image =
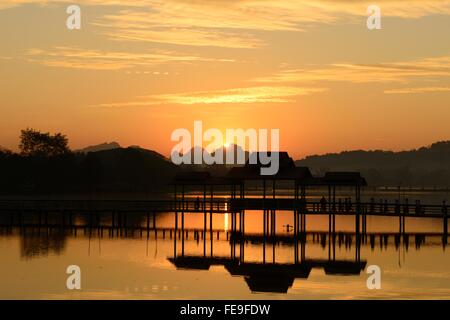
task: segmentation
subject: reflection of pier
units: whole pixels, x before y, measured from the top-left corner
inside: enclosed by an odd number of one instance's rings
[[[330,233],[317,234],[317,238],[328,237],[328,259],[309,259],[306,255],[306,246],[308,234],[304,229],[299,233],[294,227],[294,235],[278,237],[274,229],[270,230],[266,227],[267,220],[264,216],[263,234],[246,235],[244,226],[243,213],[239,213],[239,229],[236,220],[236,216],[232,212],[232,228],[229,239],[230,245],[230,255],[226,257],[215,257],[213,247],[214,239],[212,230],[210,230],[210,252],[208,256],[206,248],[207,240],[206,213],[205,217],[205,224],[203,232],[203,255],[185,255],[184,237],[181,240],[181,255],[178,251],[176,238],[174,238],[174,256],[168,259],[179,269],[207,270],[213,265],[222,265],[232,276],[243,276],[251,291],[258,292],[271,292],[286,293],[293,284],[295,280],[299,278],[304,279],[308,278],[312,268],[322,268],[327,275],[359,275],[366,265],[366,261],[362,260],[360,254],[361,243],[359,234],[355,234],[355,260],[344,260],[336,258],[336,233],[330,229]],[[276,243],[281,240],[289,243],[294,252],[294,260],[290,263],[280,263],[276,261]],[[245,258],[245,248],[248,241],[254,244],[259,243],[262,247],[263,259],[258,262],[248,262]],[[266,257],[267,248],[272,253],[272,257]],[[175,226],[175,233],[177,233],[178,224],[176,217]],[[185,231],[182,226],[181,233],[185,235]],[[316,234],[312,234],[315,240]]]
[[[171,227],[155,227],[151,218],[148,227],[142,226],[144,218],[134,222],[130,221],[121,227],[111,225],[111,221],[103,221],[90,225],[87,221],[83,222],[78,220],[77,223],[63,225],[61,221],[38,222],[37,218],[33,216],[29,221],[25,220],[21,223],[16,223],[0,222],[0,235],[49,236],[58,235],[61,239],[72,236],[82,236],[116,238],[120,239],[125,238],[150,237],[162,240],[167,239],[173,240],[175,236],[181,241],[182,237],[187,241],[192,240],[198,242],[205,240],[210,241],[226,241],[232,243],[231,240],[258,245],[281,245],[291,247],[296,243],[292,233],[282,233],[270,238],[259,233],[254,233],[242,235],[221,229],[206,230],[195,228],[175,229]],[[369,246],[373,249],[378,248],[382,249],[394,245],[397,250],[402,245],[407,249],[413,242],[418,249],[422,246],[438,246],[446,244],[445,235],[441,233],[431,232],[409,233],[401,234],[393,232],[369,232],[361,236],[361,246]],[[354,232],[339,231],[332,234],[326,231],[308,231],[304,234],[303,241],[307,244],[317,244],[324,248],[334,241],[336,247],[344,247],[350,249],[355,245],[356,236]]]
[[[261,234],[245,234],[244,212],[238,214],[232,213],[231,233],[227,234],[227,239],[230,243],[230,256],[215,256],[213,247],[215,235],[214,230],[207,230],[207,215],[205,214],[205,224],[201,236],[203,243],[203,255],[185,254],[185,240],[184,235],[188,233],[181,224],[181,230],[178,229],[178,212],[175,216],[175,235],[180,231],[183,236],[180,244],[180,239],[174,238],[174,254],[169,260],[177,269],[209,270],[211,266],[222,265],[232,276],[243,276],[251,291],[258,292],[271,292],[286,293],[296,279],[308,279],[312,268],[318,268],[323,269],[326,275],[343,276],[358,276],[365,268],[367,262],[361,259],[361,245],[370,243],[371,249],[375,247],[376,238],[378,238],[380,247],[387,246],[389,236],[394,238],[396,249],[398,249],[402,241],[405,248],[408,249],[410,235],[397,233],[361,234],[358,229],[353,233],[335,232],[333,220],[329,220],[329,232],[308,232],[304,229],[294,228],[294,234],[277,235],[275,229],[267,227],[268,221],[274,220],[274,212],[270,213],[271,218],[267,219],[265,215]],[[307,257],[306,250],[306,245],[312,238],[312,242],[318,241],[324,248],[328,246],[328,259],[312,259]],[[276,249],[279,242],[287,244],[293,249],[294,257],[290,263],[281,263],[276,260]],[[257,262],[245,260],[246,245],[248,242],[262,246],[262,259]],[[354,239],[354,260],[341,259],[336,256],[336,246],[340,246],[344,243],[350,247]],[[424,242],[425,236],[416,234],[416,249]],[[447,236],[443,235],[442,240],[444,248],[447,242]],[[209,255],[207,251],[207,233],[209,233]],[[217,241],[219,238],[219,233],[217,233]]]
[[[269,232],[272,228],[264,228],[264,222],[261,226],[262,232],[247,233],[238,223],[242,220],[236,215],[231,230],[212,229],[210,221],[206,221],[203,228],[186,228],[179,224],[174,227],[158,227],[158,215],[137,214],[128,215],[128,219],[121,222],[112,219],[111,214],[88,215],[74,214],[71,222],[63,220],[61,215],[55,214],[47,217],[47,221],[38,214],[24,215],[22,221],[15,221],[12,225],[4,216],[0,220],[0,234],[4,236],[19,234],[22,240],[22,254],[28,257],[46,255],[50,252],[61,254],[68,237],[85,237],[90,239],[108,239],[141,238],[147,241],[147,255],[149,246],[152,241],[156,247],[165,240],[173,243],[173,253],[169,259],[177,269],[209,270],[211,266],[223,266],[231,275],[243,278],[253,292],[287,292],[296,279],[308,279],[312,269],[321,269],[326,275],[343,276],[358,276],[365,269],[366,261],[362,259],[360,253],[363,246],[381,250],[393,245],[399,253],[401,246],[406,249],[415,242],[416,250],[422,246],[439,246],[441,238],[445,247],[447,236],[439,233],[425,233],[409,234],[380,232],[374,233],[361,233],[336,231],[331,228],[327,231],[302,231],[296,234],[290,231],[279,234]],[[320,246],[325,254],[328,250],[327,258],[312,258],[308,256],[308,248],[314,245]],[[275,254],[279,247],[292,254],[282,256]],[[354,253],[353,258],[348,259],[348,253]],[[338,255],[345,252],[345,259]],[[228,248],[222,247],[225,242]],[[252,261],[247,257],[252,255]],[[192,253],[192,248],[197,251]]]

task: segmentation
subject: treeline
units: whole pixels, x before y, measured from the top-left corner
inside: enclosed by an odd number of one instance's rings
[[[68,193],[72,192],[89,193],[114,191],[121,192],[143,192],[168,190],[169,184],[178,171],[208,170],[212,175],[224,176],[231,166],[221,165],[206,166],[198,165],[186,165],[176,166],[170,160],[155,152],[137,147],[121,148],[91,152],[73,152],[69,149],[67,137],[60,133],[54,134],[44,133],[31,129],[26,129],[21,132],[18,154],[0,147],[0,193],[17,194],[28,193],[32,195],[42,193]],[[299,166],[308,166],[316,176],[320,176],[329,171],[360,171],[371,186],[391,186],[450,187],[450,140],[415,150],[402,152],[372,151],[351,151],[320,156],[310,156],[295,162]]]
[[[320,174],[327,171],[360,171],[368,181],[369,185],[376,186],[410,186],[433,187],[446,187],[450,186],[450,141],[442,141],[416,150],[397,152],[383,151],[379,150],[371,151],[348,151],[340,153],[310,156],[296,162],[297,165],[306,166],[310,167],[315,173]]]
[[[134,191],[150,191],[157,190],[167,185],[179,169],[157,152],[138,148],[122,148],[86,153],[76,153],[69,151],[67,138],[61,134],[50,135],[49,133],[43,133],[30,129],[22,130],[19,147],[20,152],[16,153],[0,148],[0,193],[28,193],[32,194],[47,193],[118,191],[123,192]]]

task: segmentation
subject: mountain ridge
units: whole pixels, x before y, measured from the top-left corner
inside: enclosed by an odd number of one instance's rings
[[[368,179],[369,184],[374,185],[422,185],[429,186],[444,185],[448,186],[450,183],[450,141],[439,141],[430,145],[407,151],[396,151],[370,150],[366,151],[362,150],[345,151],[338,153],[332,153],[321,155],[311,155],[295,162],[299,166],[308,166],[315,174],[322,174],[326,171],[344,171],[348,170],[359,171]]]

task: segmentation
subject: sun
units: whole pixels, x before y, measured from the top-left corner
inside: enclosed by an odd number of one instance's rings
[[[226,142],[222,145],[226,148],[228,148],[230,145],[230,143],[228,142]]]

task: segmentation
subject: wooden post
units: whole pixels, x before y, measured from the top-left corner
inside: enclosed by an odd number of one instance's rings
[[[276,193],[275,195],[276,191],[276,183],[274,178],[273,183],[273,187],[272,185],[273,191],[273,199],[277,198],[276,197]]]
[[[174,214],[175,216],[175,221],[174,238],[174,258],[178,257],[177,256],[177,246],[176,248],[177,240],[178,224],[178,211],[175,210]]]
[[[295,264],[298,264],[299,261],[298,256],[298,217],[298,209],[294,210],[294,254]]]
[[[355,218],[356,220],[356,231],[358,235],[360,231],[360,206],[359,189],[359,185],[357,185],[355,186],[356,198]]]
[[[244,236],[245,232],[245,212],[243,209],[242,214],[242,233]]]
[[[212,220],[213,206],[213,186],[211,183],[210,188],[210,210],[211,220]],[[211,230],[212,228],[212,221],[211,222]]]
[[[276,233],[276,219],[275,210],[271,210],[272,214],[272,236],[275,237]]]
[[[206,257],[206,239],[207,221],[207,210],[206,205],[207,201],[206,194],[206,185],[204,185],[203,204],[204,217],[203,234],[202,233],[203,239],[203,256]]]
[[[331,214],[329,214],[329,225],[328,242],[328,261],[332,260],[331,259]]]
[[[263,209],[263,238],[265,238],[266,234],[266,227],[267,229],[266,222],[266,211],[267,210]]]
[[[332,210],[334,214],[336,210],[336,187],[334,184],[333,189],[333,201]]]
[[[297,215],[297,210],[292,211],[294,212],[294,238],[296,241],[297,231],[298,233],[297,226],[298,226],[297,219],[298,218]]]
[[[213,255],[213,186],[211,183],[210,188],[210,250],[211,258]]]
[[[267,263],[266,262],[266,240],[265,231],[264,229],[263,237],[263,264]],[[265,229],[265,209],[264,211],[264,227]]]
[[[263,199],[267,198],[266,197],[266,181],[267,180],[263,179]]]
[[[448,231],[448,216],[447,218],[448,213],[448,209],[446,204],[446,200],[445,202],[444,200],[442,208],[443,220],[443,228],[444,228],[443,232],[445,237],[447,237]]]
[[[204,221],[202,237],[203,239],[203,256],[206,257],[206,239],[207,221],[207,214],[206,209],[205,207],[204,214]]]
[[[266,196],[266,181],[267,180],[263,179],[263,203],[264,217],[262,218],[266,219],[266,206],[265,202]],[[267,229],[266,223],[265,221],[264,224]],[[264,231],[265,233],[265,230]]]
[[[178,208],[177,203],[177,186],[178,185],[174,184],[174,209],[176,210]]]
[[[356,185],[355,190],[356,188],[356,205],[355,220],[356,248],[356,254],[355,258],[358,263],[360,260],[360,211],[360,204],[359,189],[359,185]]]
[[[330,212],[331,214],[331,185],[328,185],[328,209]]]
[[[298,209],[298,182],[299,181],[295,180],[294,187],[294,208],[293,212],[294,216],[294,231],[293,229],[294,235],[294,260],[295,264],[298,264]]]
[[[203,187],[203,208],[205,212],[206,210],[206,184],[204,184]]]
[[[184,212],[185,206],[185,187],[183,183],[182,188],[182,208]]]
[[[335,233],[335,232],[336,208],[336,186],[334,186],[333,189],[333,205],[332,210],[333,214],[332,219],[333,219],[332,223],[333,227],[332,225],[333,238]]]
[[[305,254],[306,248],[306,212],[303,214],[301,214],[301,232],[302,232],[300,240],[300,244],[301,248],[300,257],[301,261],[304,261],[306,256],[306,252]]]

